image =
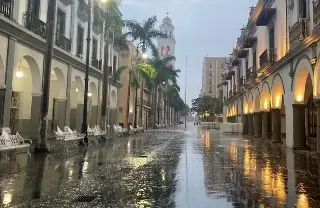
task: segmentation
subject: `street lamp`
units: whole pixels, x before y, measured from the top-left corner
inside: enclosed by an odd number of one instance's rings
[[[85,134],[84,143],[88,143],[87,133],[87,129],[88,125],[87,122],[88,102],[88,97],[92,97],[92,93],[88,91],[89,85],[89,75],[90,65],[89,67],[90,61],[90,52],[91,32],[91,25],[92,5],[92,0],[89,0],[88,3],[89,11],[89,15],[87,29],[88,27],[87,40],[87,44],[86,59],[86,63],[85,80],[84,99],[83,118],[82,127],[81,132]],[[103,3],[107,2],[107,0],[99,0]],[[94,2],[95,4],[95,0],[93,0]]]

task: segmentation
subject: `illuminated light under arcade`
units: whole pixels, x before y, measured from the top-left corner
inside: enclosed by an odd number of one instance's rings
[[[23,76],[23,72],[19,70],[19,71],[16,72],[16,77],[20,78],[21,77]]]
[[[300,94],[298,94],[296,98],[296,99],[298,102],[302,102],[303,100],[302,95]]]
[[[264,103],[264,110],[267,110],[268,108],[268,102],[266,100]]]

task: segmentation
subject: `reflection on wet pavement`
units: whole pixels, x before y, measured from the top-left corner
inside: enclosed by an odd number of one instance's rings
[[[182,127],[151,131],[147,133],[128,138],[121,138],[74,151],[68,154],[57,153],[48,155],[36,155],[29,158],[24,154],[17,154],[16,158],[10,162],[1,160],[0,167],[0,207],[184,207],[280,207],[320,207],[319,183],[320,164],[319,159],[307,152],[294,152],[281,146],[259,139],[250,139],[232,135],[222,135],[218,132],[202,130],[190,125],[186,131]]]

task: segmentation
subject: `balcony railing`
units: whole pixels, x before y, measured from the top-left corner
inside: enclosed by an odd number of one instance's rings
[[[303,18],[304,19],[300,18],[292,27],[289,27],[289,37],[290,47],[291,47],[302,40],[303,39],[307,37],[308,33],[308,31],[309,19]]]
[[[276,56],[276,49],[267,49],[260,55],[259,60],[260,58],[260,70],[258,71],[263,71],[265,68],[271,66],[275,62]]]
[[[98,5],[95,5],[94,9],[93,24],[93,31],[97,34],[101,34],[103,30],[103,26],[102,11]]]
[[[257,71],[255,67],[252,67],[248,69],[246,73],[245,85],[246,84],[248,84],[249,85],[254,83],[256,78],[257,78]]]
[[[99,60],[95,59],[97,58],[92,57],[92,66],[93,66],[98,69],[101,70],[102,66],[102,60],[101,59]]]
[[[90,11],[90,7],[88,5],[85,1],[86,0],[79,0],[78,3],[78,12],[77,12],[80,19],[85,22],[88,21]]]
[[[56,36],[56,45],[70,52],[71,50],[71,40],[67,38],[61,34],[57,33]]]
[[[0,0],[0,14],[6,16],[4,17],[10,18],[11,16],[13,5],[13,0]]]
[[[320,27],[320,0],[317,0],[313,2],[313,20],[314,28],[318,27],[319,25]]]
[[[45,23],[31,13],[25,13],[24,16],[24,27],[35,33],[39,35],[43,38],[45,39],[46,37],[46,23]]]

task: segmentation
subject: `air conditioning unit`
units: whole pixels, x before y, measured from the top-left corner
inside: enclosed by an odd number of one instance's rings
[[[77,54],[77,58],[78,57],[82,59],[83,58],[83,54]]]

